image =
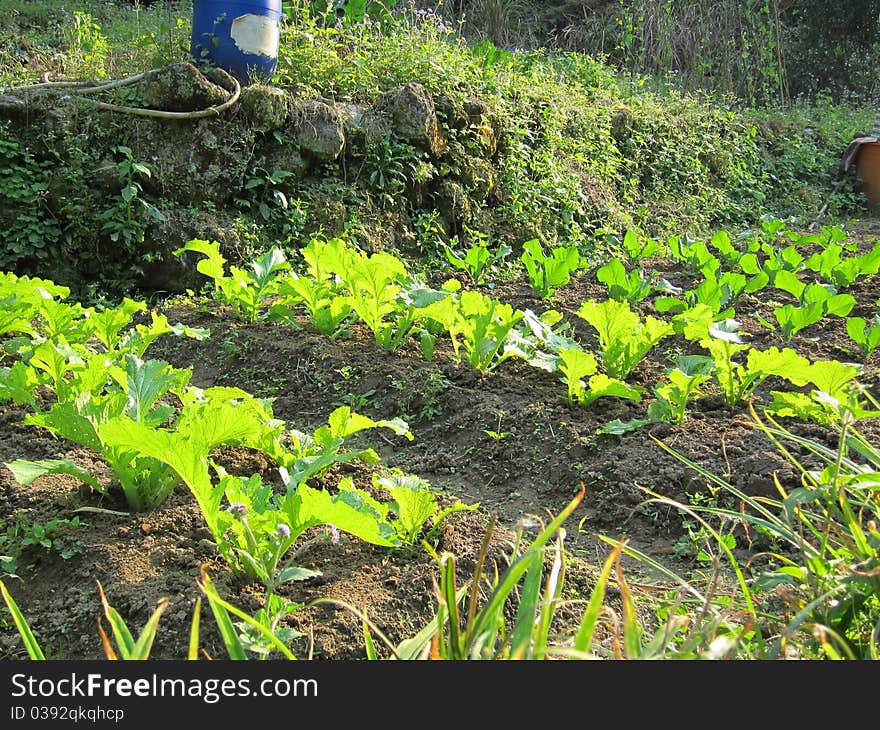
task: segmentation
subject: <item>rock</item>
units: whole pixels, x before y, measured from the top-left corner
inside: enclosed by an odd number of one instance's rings
[[[216,212],[196,211],[190,208],[163,209],[166,221],[152,221],[145,231],[144,249],[151,254],[149,263],[144,263],[141,286],[152,291],[162,291],[180,293],[188,289],[198,290],[209,279],[195,269],[202,256],[193,252],[186,252],[178,257],[173,252],[183,246],[186,241],[193,239],[217,241],[221,244],[221,251],[226,251],[227,258],[233,258],[228,252],[242,249],[242,242],[231,221],[225,222]]]
[[[439,118],[443,120],[446,126],[451,129],[462,130],[466,129],[470,123],[470,118],[463,103],[454,97],[445,94],[438,97],[435,102],[435,108]]]
[[[437,208],[440,212],[442,217],[451,224],[447,229],[456,228],[470,221],[472,217],[473,207],[466,191],[460,184],[451,180],[443,180],[435,193]]]
[[[409,83],[404,86],[385,95],[382,105],[392,120],[394,131],[398,137],[436,156],[447,146],[440,129],[433,101],[422,85],[415,83]]]
[[[491,165],[483,159],[475,157],[467,157],[462,163],[460,176],[462,184],[471,197],[479,201],[485,201],[495,186],[495,173]]]
[[[627,109],[618,109],[611,118],[610,134],[616,143],[623,143],[631,137],[634,125],[634,121],[633,114]]]
[[[463,105],[469,119],[469,125],[477,130],[481,137],[482,143],[490,156],[495,155],[498,149],[500,130],[497,116],[492,108],[485,102],[479,99],[469,98]]]
[[[229,92],[224,88],[210,81],[191,63],[182,62],[148,72],[140,83],[138,90],[145,105],[153,109],[179,112],[186,111],[195,111],[222,104],[229,98]]]
[[[335,105],[343,121],[343,130],[346,141],[346,145],[349,150],[354,146],[365,148],[372,143],[376,143],[384,137],[390,128],[389,122],[382,115],[371,109],[354,103],[342,102]]]
[[[237,82],[226,70],[218,67],[212,69],[205,74],[205,78],[224,89],[231,94],[235,91]]]
[[[257,131],[268,132],[284,127],[289,117],[290,99],[287,93],[280,88],[259,84],[253,84],[242,90],[238,103],[241,112],[247,124]]]
[[[21,98],[14,96],[0,94],[0,117],[19,119],[23,119],[27,116],[28,110],[28,104]]]
[[[298,183],[310,169],[309,161],[304,158],[294,144],[265,144],[262,148],[262,153],[256,156],[254,160],[255,168],[264,171],[269,174],[284,170],[295,174],[276,184],[275,187],[288,194],[294,191]]]
[[[242,188],[251,162],[255,140],[255,132],[241,124],[212,118],[190,121],[138,118],[133,125],[130,143],[135,159],[146,162],[153,170],[152,178],[141,180],[146,191],[178,203],[197,205],[207,200],[220,204],[229,202]]]
[[[309,156],[319,162],[331,162],[337,159],[345,146],[345,138],[342,118],[335,108],[321,101],[309,100],[294,106],[291,115],[293,133],[301,149]]]

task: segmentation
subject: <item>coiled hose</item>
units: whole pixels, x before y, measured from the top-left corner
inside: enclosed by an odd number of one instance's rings
[[[93,99],[87,99],[99,109],[140,116],[167,119],[196,119],[214,116],[218,115],[236,103],[241,93],[241,86],[237,79],[230,77],[234,84],[234,88],[229,97],[222,104],[195,111],[177,112],[126,106],[108,103]],[[147,75],[148,71],[136,74],[122,79],[118,79],[95,85],[90,81],[42,81],[38,83],[20,87],[11,90],[13,94],[17,92],[38,91],[56,88],[68,88],[77,94],[86,95],[131,85],[140,81]]]

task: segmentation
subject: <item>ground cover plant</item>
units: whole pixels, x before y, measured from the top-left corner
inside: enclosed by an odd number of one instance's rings
[[[256,122],[237,128],[254,150],[262,138],[301,157],[251,160],[226,198],[173,200],[176,190],[200,185],[137,153],[122,122],[100,128],[104,159],[93,158],[84,140],[53,168],[52,134],[70,135],[62,122],[36,146],[4,122],[0,153],[10,163],[0,181],[7,257],[0,280],[0,622],[2,658],[462,659],[876,659],[880,650],[878,555],[880,229],[834,158],[867,112],[830,105],[809,134],[797,108],[744,110],[651,84],[622,83],[608,65],[586,56],[472,47],[436,14],[406,9],[365,20],[351,8],[338,29],[314,3],[291,3],[274,85],[297,88],[298,117],[274,129],[266,120],[294,98],[269,91],[243,106]],[[30,61],[58,76],[109,78],[173,62],[187,41],[185,2],[134,8],[87,2],[62,33],[62,5],[46,1],[17,9],[15,29],[39,26]],[[427,106],[436,103],[436,129],[419,137],[401,138],[399,99]],[[303,129],[329,111],[315,104],[318,96],[351,105],[323,150]],[[157,255],[190,277],[174,294],[148,287],[142,276]],[[11,89],[30,80],[13,47],[0,46],[0,78]],[[772,146],[770,120],[780,118],[803,145],[800,155]],[[104,271],[89,282],[52,264],[63,253]],[[371,131],[364,119],[389,105],[399,126]],[[80,199],[70,191],[99,170],[100,184]],[[140,247],[166,233],[164,254]],[[137,91],[120,91],[118,101],[141,104]],[[135,26],[148,31],[121,52]]]

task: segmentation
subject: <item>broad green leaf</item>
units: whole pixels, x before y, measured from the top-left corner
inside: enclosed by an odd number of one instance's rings
[[[281,570],[276,580],[277,584],[280,585],[287,582],[307,580],[311,578],[321,576],[322,572],[297,566],[291,566]]]
[[[860,367],[853,364],[843,363],[834,360],[830,361],[817,361],[812,363],[809,370],[809,382],[815,385],[818,389],[836,397],[842,392],[846,385],[859,375]]]
[[[331,525],[369,543],[389,547],[400,545],[394,529],[375,509],[374,500],[360,490],[346,489],[333,496],[324,490],[311,488],[303,484],[295,492],[284,500],[282,509],[289,517],[291,524],[324,524]]]
[[[374,475],[374,485],[379,488],[388,489],[394,502],[393,510],[397,513],[397,520],[393,523],[400,537],[408,543],[413,543],[424,528],[425,523],[435,515],[438,509],[438,504],[433,494],[429,491],[427,482],[417,477],[410,475],[393,475],[389,477]]]
[[[55,403],[49,412],[27,415],[24,419],[24,424],[39,426],[47,429],[57,436],[62,437],[98,452],[103,452],[103,443],[97,431],[97,425],[98,419],[82,415],[74,402]]]
[[[254,260],[251,264],[258,287],[262,289],[267,286],[269,282],[278,272],[290,269],[290,265],[281,249],[277,245],[261,256]]]
[[[641,389],[635,386],[631,386],[620,380],[608,376],[604,374],[597,374],[590,377],[588,383],[588,387],[583,397],[583,404],[588,405],[600,397],[616,397],[639,402],[641,399]]]
[[[140,456],[150,457],[171,467],[191,490],[212,533],[219,539],[217,528],[218,520],[217,515],[223,495],[222,485],[213,486],[209,471],[208,450],[201,441],[194,441],[191,436],[148,427],[125,416],[118,416],[99,426],[101,437],[108,446],[131,451]]]
[[[26,487],[31,485],[38,478],[47,474],[68,474],[79,479],[101,493],[105,493],[104,487],[87,471],[69,459],[29,460],[18,459],[6,464],[18,483]]]
[[[136,421],[143,421],[149,410],[155,403],[158,398],[176,385],[182,385],[184,380],[188,380],[189,375],[188,371],[175,370],[166,362],[156,359],[144,361],[135,356],[129,356],[126,363],[128,414]]]
[[[772,375],[786,379],[799,387],[804,385],[808,382],[811,375],[811,364],[808,359],[799,355],[793,350],[789,348],[779,349],[775,347],[771,347],[764,351],[750,348],[747,355],[747,367],[749,371]]]
[[[22,405],[34,402],[34,392],[41,382],[34,369],[22,361],[17,361],[9,368],[0,368],[0,402],[11,400],[18,405]]]
[[[225,276],[225,266],[226,260],[220,253],[220,244],[216,241],[207,242],[206,240],[194,239],[186,243],[183,247],[178,249],[173,252],[176,257],[187,251],[193,251],[203,254],[206,258],[199,260],[196,267],[198,271],[216,282]]]

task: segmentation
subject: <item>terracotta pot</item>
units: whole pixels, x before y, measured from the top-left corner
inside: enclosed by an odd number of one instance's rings
[[[857,175],[862,180],[861,191],[865,196],[869,205],[880,205],[880,141],[862,145],[858,152],[857,167]]]

